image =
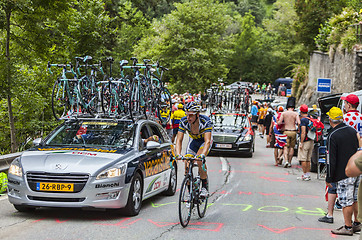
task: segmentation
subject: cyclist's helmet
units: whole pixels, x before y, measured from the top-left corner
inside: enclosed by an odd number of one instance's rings
[[[197,103],[193,101],[192,101],[188,103],[187,103],[185,107],[185,110],[188,112],[200,112],[201,110],[201,106]]]
[[[180,103],[179,105],[178,103],[178,109],[182,109],[183,107],[184,106]]]

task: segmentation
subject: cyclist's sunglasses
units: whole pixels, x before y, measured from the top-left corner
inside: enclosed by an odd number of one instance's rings
[[[186,113],[187,116],[193,116],[197,115],[197,113]]]

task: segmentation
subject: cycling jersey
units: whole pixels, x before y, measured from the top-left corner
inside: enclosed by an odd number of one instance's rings
[[[191,132],[191,125],[188,123],[187,118],[188,117],[183,117],[180,121],[179,127],[179,131],[184,133],[187,131],[190,137],[195,140],[202,139],[204,139],[204,134],[207,132],[212,132],[213,125],[209,117],[208,117],[204,115],[199,115],[199,133],[196,135]]]
[[[360,135],[361,138],[362,136],[362,114],[356,110],[351,110],[343,116],[344,123],[349,126],[353,127]]]
[[[184,133],[187,131],[190,137],[190,140],[186,149],[186,155],[190,154],[191,155],[195,156],[199,150],[203,148],[205,143],[204,138],[205,133],[208,132],[212,132],[213,125],[211,121],[207,116],[203,115],[199,115],[199,134],[196,135],[191,133],[191,127],[187,120],[187,117],[184,117],[180,120],[179,131]],[[208,152],[210,151],[212,144],[212,140],[211,138],[211,143]]]

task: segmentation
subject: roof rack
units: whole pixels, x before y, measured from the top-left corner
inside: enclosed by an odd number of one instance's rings
[[[97,121],[95,120],[104,121],[111,121],[115,122],[126,121],[131,121],[135,122],[142,119],[146,119],[145,115],[144,114],[140,114],[132,115],[132,119],[131,116],[129,114],[117,117],[116,115],[107,115],[99,114],[95,116],[94,116],[87,114],[78,114],[76,115],[71,115],[67,117],[62,117],[61,120],[68,121],[75,121],[79,120],[88,121]],[[153,120],[158,119],[155,117],[150,117],[150,115],[148,119]]]

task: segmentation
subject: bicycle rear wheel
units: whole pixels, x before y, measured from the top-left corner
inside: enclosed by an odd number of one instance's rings
[[[192,186],[191,179],[190,177],[185,177],[182,183],[179,198],[179,217],[180,223],[183,227],[187,226],[190,220],[193,206],[193,202],[192,195],[190,191],[190,186]]]
[[[115,100],[115,98],[112,92],[112,84],[109,82],[102,85],[101,103],[103,113],[107,116],[109,116],[116,113]]]
[[[163,87],[159,93],[159,95],[157,98],[157,116],[163,125],[170,121],[172,110],[172,102],[171,95],[168,89],[164,87]]]
[[[66,116],[68,111],[70,110],[69,98],[67,90],[67,88],[64,82],[59,79],[56,80],[53,86],[52,95],[52,109],[54,117],[58,120],[61,120],[61,118]]]
[[[99,91],[96,83],[96,79],[93,77],[89,78],[87,78],[86,81],[82,81],[80,82],[80,86],[83,104],[86,108],[89,114],[93,116],[98,113],[98,104],[100,100],[99,97]]]

